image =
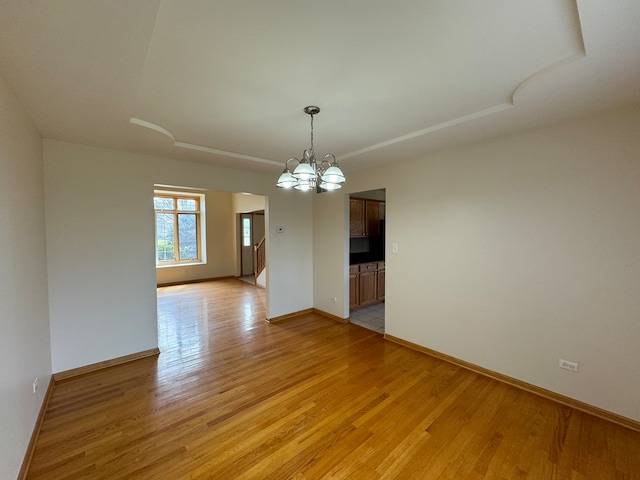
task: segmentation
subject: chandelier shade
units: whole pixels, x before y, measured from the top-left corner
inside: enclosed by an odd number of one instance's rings
[[[308,106],[303,109],[311,118],[311,145],[309,149],[304,151],[300,160],[293,156],[287,160],[285,167],[276,184],[277,187],[286,189],[291,188],[302,191],[317,190],[318,188],[327,191],[339,189],[346,180],[344,175],[337,163],[336,157],[332,154],[328,154],[324,156],[320,164],[317,163],[313,144],[313,117],[320,112],[320,108],[316,106]],[[290,162],[297,162],[297,165],[292,172],[289,166]],[[328,161],[332,159],[331,163]]]
[[[312,166],[303,159],[299,165],[295,169],[293,173],[293,177],[299,180],[308,180],[317,178],[315,170]]]

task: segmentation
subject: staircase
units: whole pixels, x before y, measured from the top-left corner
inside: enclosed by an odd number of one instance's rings
[[[264,271],[266,267],[266,252],[265,239],[264,235],[260,242],[254,246],[254,258],[256,285],[265,286],[264,281],[264,276],[262,276],[262,280],[259,282],[259,278]]]

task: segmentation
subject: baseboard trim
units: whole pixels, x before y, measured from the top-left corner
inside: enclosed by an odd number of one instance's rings
[[[332,314],[319,309],[313,308],[313,312],[340,323],[347,324],[345,323],[350,323],[348,318],[342,318]]]
[[[54,383],[53,377],[51,377],[41,406],[39,412],[29,443],[27,447],[21,468],[18,475],[17,480],[24,480],[26,479],[34,452],[46,411],[52,394]]]
[[[158,283],[156,287],[163,287],[189,284],[209,282],[212,281],[232,279],[237,279],[240,277],[234,276],[224,276],[220,277],[214,277],[199,279],[187,280],[172,282],[162,283]]]
[[[53,374],[53,381],[57,382],[75,377],[100,370],[114,366],[153,356],[156,356],[160,354],[159,347],[131,354],[100,362]]]
[[[53,374],[50,378],[46,393],[37,418],[24,458],[17,480],[26,480],[32,458],[42,425],[47,408],[53,391],[54,385],[58,382],[114,366],[153,356],[160,355],[159,347],[105,361]]]
[[[348,318],[346,319],[337,316],[316,308],[310,308],[280,316],[269,319],[266,319],[267,322],[273,324],[277,323],[281,323],[285,321],[289,321],[295,319],[299,317],[313,313],[320,315],[343,324],[350,323]]]
[[[280,323],[291,320],[296,318],[307,314],[314,313],[314,308],[309,308],[303,310],[291,313],[276,317],[271,318],[267,318],[266,321],[271,324]]]
[[[576,409],[635,431],[640,432],[640,422],[634,420],[574,399],[528,383],[499,373],[419,345],[385,333],[384,338],[390,341],[453,364],[534,394]]]

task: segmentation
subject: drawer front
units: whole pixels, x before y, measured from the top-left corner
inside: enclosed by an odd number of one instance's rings
[[[357,274],[359,271],[359,265],[350,265],[349,269],[349,273],[352,274]]]
[[[379,270],[384,270],[385,268],[385,262],[378,262],[377,265]]]
[[[361,264],[360,267],[360,272],[373,271],[377,270],[378,268],[378,263],[369,263],[365,264]]]

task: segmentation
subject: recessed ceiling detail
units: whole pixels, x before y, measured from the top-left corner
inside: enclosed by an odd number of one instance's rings
[[[276,174],[291,153],[305,149],[305,116],[299,105],[321,105],[323,114],[317,118],[316,149],[335,153],[344,172],[386,162],[406,159],[457,144],[554,122],[612,106],[640,101],[640,84],[629,80],[640,77],[640,1],[602,2],[598,0],[479,1],[369,0],[286,0],[231,2],[216,0],[110,0],[87,0],[50,3],[4,0],[0,6],[0,70],[44,137],[221,166]]]
[[[156,124],[132,117],[130,119],[130,123],[141,126],[160,133],[164,135],[170,139],[174,146],[212,154],[241,159],[261,163],[279,165],[283,162],[279,162],[252,156],[245,155],[240,153],[224,151],[210,147],[200,145],[196,145],[185,142],[177,141],[172,133],[166,129]]]
[[[520,83],[510,96],[511,100],[507,103],[500,104],[446,121],[435,125],[369,146],[337,156],[338,159],[343,160],[360,155],[434,132],[511,108],[515,105],[517,95],[536,80],[548,74],[584,57],[584,52],[560,60],[538,71]],[[225,156],[269,164],[280,165],[282,162],[222,150],[207,146],[196,145],[185,142],[176,141],[174,135],[166,129],[158,125],[131,117],[130,122],[159,132],[170,138],[175,146]]]

